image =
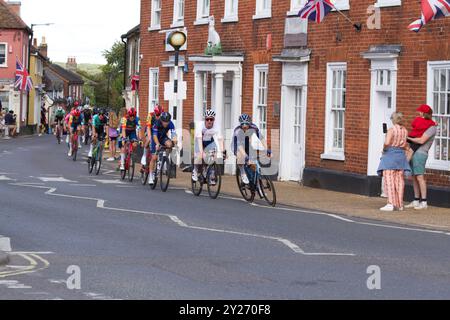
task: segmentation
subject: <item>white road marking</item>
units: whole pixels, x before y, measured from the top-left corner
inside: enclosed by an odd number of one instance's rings
[[[0,181],[11,181],[14,180],[4,175],[1,175],[0,177]]]
[[[38,177],[36,178],[44,182],[65,182],[75,183],[78,181],[75,181],[69,180],[63,177]]]
[[[97,208],[108,210],[132,213],[144,215],[164,217],[168,218],[181,227],[191,229],[215,232],[252,237],[280,242],[296,253],[304,255],[339,256],[356,256],[352,253],[307,253],[297,245],[289,240],[284,238],[269,236],[253,233],[247,233],[228,230],[211,228],[189,225],[174,215],[152,212],[127,209],[108,207],[105,206],[106,200],[102,199],[62,194],[56,193],[57,189],[48,187],[27,185],[27,184],[16,183],[15,185],[26,187],[45,189],[49,189],[45,193],[46,195],[60,197],[96,201]]]
[[[103,180],[93,179],[93,181],[103,184],[125,184],[124,182],[118,179],[116,180]]]
[[[49,279],[48,281],[53,284],[66,284],[66,280],[57,280]]]
[[[90,184],[70,184],[70,186],[83,187],[95,187],[98,185]]]

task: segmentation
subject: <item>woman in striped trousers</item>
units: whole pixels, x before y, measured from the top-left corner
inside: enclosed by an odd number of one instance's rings
[[[384,177],[384,190],[388,198],[388,204],[379,210],[384,211],[392,211],[396,210],[403,211],[404,207],[403,202],[404,190],[405,184],[403,175],[412,173],[406,156],[405,151],[410,146],[407,142],[408,130],[402,125],[403,121],[403,115],[397,112],[392,114],[391,119],[394,126],[390,129],[389,129],[385,140],[383,154],[378,171],[379,175]]]

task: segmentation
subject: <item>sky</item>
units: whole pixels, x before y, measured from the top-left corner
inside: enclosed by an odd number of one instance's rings
[[[28,25],[42,23],[55,23],[50,26],[34,26],[34,37],[38,39],[38,45],[41,41],[41,37],[45,35],[48,46],[48,57],[55,62],[66,62],[69,56],[77,57],[77,63],[89,63],[102,64],[106,62],[102,55],[103,50],[109,49],[116,40],[120,40],[121,36],[140,23],[140,0],[21,0],[22,4],[21,11],[22,18]]]

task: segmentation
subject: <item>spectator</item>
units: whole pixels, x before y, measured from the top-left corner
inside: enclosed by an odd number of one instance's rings
[[[9,127],[8,128],[10,137],[14,137],[16,133],[17,128],[16,123],[16,115],[15,115],[13,110],[10,110],[5,116],[5,126]]]
[[[437,131],[437,125],[429,127],[420,138],[414,138],[408,137],[409,142],[421,145],[414,154],[411,161],[412,175],[415,198],[413,202],[406,206],[406,208],[413,208],[417,210],[425,210],[428,208],[427,193],[427,183],[425,177],[425,168],[428,158],[429,151],[434,141]],[[432,120],[433,109],[429,108],[428,112],[420,112],[420,115],[426,120]]]
[[[403,200],[405,183],[404,178],[405,173],[410,173],[411,169],[406,158],[405,149],[410,148],[407,142],[408,130],[402,125],[403,121],[403,115],[397,112],[392,114],[391,119],[394,126],[387,132],[383,153],[378,171],[378,174],[384,177],[384,189],[387,194],[388,200],[388,204],[379,210],[384,211],[391,212],[395,210],[404,211]]]
[[[109,143],[111,153],[111,157],[106,160],[110,162],[116,160],[116,146],[118,135],[119,119],[116,114],[116,113],[112,111],[110,112],[109,113],[109,119],[107,131],[108,138],[110,141],[110,145]]]

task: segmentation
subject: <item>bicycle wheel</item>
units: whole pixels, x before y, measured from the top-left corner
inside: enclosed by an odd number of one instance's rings
[[[244,184],[242,181],[241,174],[239,167],[237,167],[236,172],[236,178],[239,190],[244,199],[249,202],[253,202],[253,201],[255,197],[255,192],[248,184]]]
[[[60,144],[61,144],[61,131],[58,127],[56,133],[56,135],[57,143]]]
[[[72,146],[72,155],[73,161],[76,161],[77,157],[78,147],[78,137],[76,137],[73,139]]]
[[[149,175],[149,172],[147,168],[143,166],[141,170],[141,178],[140,178],[142,185],[146,186],[145,185],[147,184]]]
[[[95,166],[96,161],[95,157],[91,157],[91,158],[88,162],[88,168],[89,174],[92,174],[93,170]]]
[[[102,148],[101,145],[98,149],[96,157],[95,166],[95,174],[98,176],[100,173],[102,162]]]
[[[135,164],[132,156],[130,156],[129,160],[128,177],[129,182],[133,182],[135,170]]]
[[[204,180],[203,175],[202,175],[198,177],[198,181],[196,183],[191,177],[191,186],[193,194],[198,197],[202,192],[203,188],[203,184]]]
[[[161,189],[163,192],[167,192],[169,185],[170,180],[170,176],[171,162],[169,157],[164,157],[162,160],[161,164],[160,175],[160,185]]]
[[[153,175],[154,177],[154,183],[149,187],[153,190],[155,190],[158,183],[158,174],[157,170],[155,170]]]
[[[275,207],[277,201],[275,188],[273,183],[268,177],[263,175],[259,179],[260,188],[264,198],[270,206],[271,206]]]
[[[217,163],[213,163],[215,164],[210,165],[207,170],[207,177],[206,177],[209,196],[213,199],[217,199],[220,193],[221,187],[222,178],[221,175],[220,167]]]

